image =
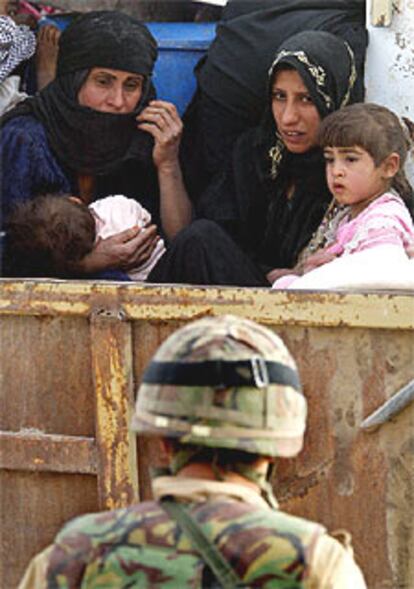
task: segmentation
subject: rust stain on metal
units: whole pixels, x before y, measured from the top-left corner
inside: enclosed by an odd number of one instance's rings
[[[414,423],[412,407],[401,413],[395,423],[386,424],[379,434],[368,436],[359,433],[360,421],[411,379],[414,362],[414,296],[398,293],[273,293],[267,290],[234,289],[77,283],[23,283],[8,281],[0,284],[0,327],[6,346],[19,345],[34,330],[28,350],[39,340],[45,358],[52,348],[42,340],[51,338],[58,342],[57,359],[68,347],[77,349],[76,364],[94,375],[93,383],[84,378],[82,388],[75,382],[76,398],[95,398],[95,407],[89,406],[88,414],[96,413],[97,478],[101,508],[121,507],[150,494],[148,468],[156,452],[155,447],[140,443],[140,456],[137,462],[135,437],[128,430],[133,404],[133,377],[138,381],[149,358],[159,344],[176,328],[200,316],[232,312],[266,324],[281,335],[297,360],[309,406],[309,419],[304,451],[297,459],[280,464],[275,481],[276,491],[286,507],[299,515],[320,520],[331,529],[346,527],[352,531],[357,557],[367,575],[369,587],[410,587],[413,573],[414,535],[411,515],[413,487],[409,477],[413,447],[410,438]],[[30,377],[15,376],[29,391],[34,385],[39,399],[43,394],[43,377],[48,376],[47,394],[61,402],[71,385],[62,378],[31,366]],[[30,471],[51,467],[46,455],[34,450],[20,463]],[[20,375],[28,357],[16,351],[12,374]],[[2,353],[2,366],[7,366],[8,354],[5,346]],[[75,381],[76,372],[65,372],[69,381]],[[71,339],[75,331],[83,343]],[[87,389],[89,395],[82,397],[82,389]],[[48,412],[54,404],[47,400]],[[26,453],[27,441],[20,446]]]
[[[94,437],[94,409],[90,355],[89,326],[87,320],[78,317],[22,316],[0,316],[0,430],[18,431],[23,428],[36,428],[46,433],[76,436]]]
[[[277,493],[278,500],[283,503],[296,498],[302,498],[306,496],[313,487],[321,484],[324,479],[326,479],[333,464],[333,459],[329,459],[316,467],[310,472],[303,476],[299,475],[286,475],[280,480],[278,479],[278,475],[275,475],[272,482]]]
[[[51,472],[97,474],[96,453],[96,447],[93,438],[45,434],[28,430],[23,430],[18,432],[10,432],[0,431],[0,468],[12,470],[43,471]]]
[[[66,281],[58,282],[12,281],[2,280],[0,284],[0,314],[71,315],[88,317],[98,308],[118,308],[127,320],[161,319],[166,320],[189,320],[200,316],[221,314],[231,312],[269,324],[312,325],[366,327],[386,327],[400,329],[414,328],[414,297],[401,293],[285,292],[273,292],[268,289],[243,289],[207,287],[159,286],[130,284],[126,285]]]
[[[138,480],[135,436],[128,431],[133,401],[132,375],[131,334],[130,325],[116,318],[120,314],[109,312],[95,314],[91,326],[92,353],[96,401],[96,430],[100,467],[99,484],[101,507],[108,509],[125,506],[138,499]]]
[[[331,530],[344,527],[352,533],[356,557],[366,575],[368,587],[402,587],[409,589],[414,586],[414,522],[411,515],[414,501],[414,459],[413,448],[414,406],[409,407],[399,415],[395,423],[385,424],[378,434],[367,436],[358,430],[363,417],[380,405],[411,378],[414,361],[414,330],[405,331],[361,329],[288,326],[275,328],[297,360],[309,409],[308,425],[303,453],[292,460],[279,462],[274,480],[275,491],[284,508],[300,516],[321,521]]]
[[[414,500],[414,408],[411,406],[398,416],[395,421],[386,424],[371,436],[364,436],[375,439],[388,459],[388,468],[383,474],[387,486],[386,509],[386,537],[388,552],[393,572],[393,586],[409,589],[414,586],[414,521],[412,515]]]
[[[121,368],[118,358],[110,354],[109,363],[109,371],[111,375],[108,381],[104,383],[104,377],[101,372],[96,374],[97,389],[102,391],[98,406],[98,411],[100,423],[100,438],[103,446],[102,450],[110,456],[112,461],[112,471],[109,477],[102,481],[107,499],[106,506],[110,509],[115,507],[113,487],[122,484],[122,478],[125,472],[124,468],[127,457],[127,450],[126,443],[122,439],[120,430],[124,424],[119,423],[117,412],[126,413],[125,400],[120,394],[122,387],[121,379],[116,375],[121,373]],[[121,495],[116,498],[122,505],[125,500],[125,491],[121,490]],[[118,403],[115,408],[115,399]],[[111,342],[107,343],[111,348]]]

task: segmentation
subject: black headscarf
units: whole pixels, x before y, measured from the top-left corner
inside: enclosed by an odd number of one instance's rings
[[[363,78],[367,40],[367,32],[365,28],[365,0],[229,0],[223,12],[223,21],[218,25],[216,38],[210,46],[205,60],[201,61],[196,71],[198,83],[197,91],[184,116],[184,129],[181,151],[182,165],[191,199],[197,201],[214,176],[227,164],[236,139],[245,131],[259,124],[267,104],[268,71],[278,49],[291,37],[303,31],[312,30],[325,30],[347,41],[354,52],[358,78],[352,93],[352,101],[362,101],[364,96]]]
[[[305,31],[290,38],[279,50],[270,71],[269,82],[269,106],[264,115],[260,126],[245,133],[240,137],[234,148],[230,168],[201,196],[200,215],[220,222],[252,257],[265,268],[293,267],[299,253],[309,240],[322,218],[331,199],[325,177],[325,167],[321,150],[316,147],[303,154],[294,154],[287,151],[279,136],[270,107],[270,87],[278,68],[287,65],[296,69],[301,76],[322,118],[350,101],[357,74],[352,51],[346,43],[334,35],[319,31]],[[294,193],[288,200],[286,191],[293,182],[295,189]]]
[[[223,14],[224,22],[220,23],[216,38],[209,49],[208,58],[198,73],[198,79],[202,91],[228,109],[245,118],[250,126],[256,125],[265,107],[266,72],[269,68],[275,53],[288,39],[302,31],[311,30],[325,30],[337,35],[347,41],[354,51],[357,68],[360,78],[354,89],[353,101],[363,100],[363,77],[367,35],[364,25],[366,0],[229,0]]]
[[[279,68],[286,66],[294,68],[300,75],[322,119],[332,112],[350,103],[353,89],[357,80],[357,73],[354,54],[349,45],[341,39],[330,33],[322,31],[304,31],[293,36],[285,42],[276,55],[269,71],[269,85],[268,89],[270,98],[272,84]],[[276,143],[271,149],[272,168],[271,175],[274,180],[282,163],[282,157],[286,150],[283,143],[278,135],[274,119],[268,106],[262,126],[262,134],[272,130],[276,135]],[[295,159],[308,159],[308,153]]]
[[[152,139],[149,134],[137,130],[136,117],[156,94],[150,78],[157,55],[156,42],[146,27],[134,18],[116,11],[95,11],[78,16],[60,36],[56,78],[36,96],[28,99],[7,114],[2,120],[2,124],[13,117],[25,114],[32,114],[44,125],[49,144],[61,165],[66,169],[99,176],[111,173],[127,160],[136,159],[142,162],[151,162]],[[103,113],[78,104],[78,93],[92,67],[103,67],[143,75],[145,80],[141,98],[133,112],[126,114]]]

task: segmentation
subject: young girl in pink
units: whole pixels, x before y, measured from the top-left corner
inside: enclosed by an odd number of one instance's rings
[[[414,198],[413,191],[402,169],[407,156],[409,141],[396,115],[386,108],[375,104],[359,103],[344,108],[330,115],[322,122],[319,137],[319,144],[323,147],[326,163],[327,182],[334,199],[324,219],[308,245],[302,252],[295,267],[291,270],[281,270],[272,287],[277,289],[290,288],[303,275],[337,257],[348,256],[368,249],[386,245],[409,250],[414,246],[414,228],[412,219]]]

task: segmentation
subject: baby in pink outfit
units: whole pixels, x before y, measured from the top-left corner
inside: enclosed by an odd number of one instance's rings
[[[138,226],[144,231],[151,221],[151,214],[137,201],[121,195],[110,196],[97,200],[88,206],[77,198],[69,195],[50,194],[42,196],[21,204],[11,215],[7,223],[7,240],[10,250],[10,256],[20,267],[23,260],[30,271],[30,276],[58,277],[64,278],[76,273],[76,266],[93,248],[97,240],[108,238],[125,230]],[[151,271],[166,250],[163,239],[159,239],[147,260],[135,268],[128,270],[128,275],[132,280],[145,281]]]
[[[100,199],[90,204],[89,208],[95,216],[96,226],[96,239],[104,239],[138,225],[144,229],[151,223],[151,215],[139,202],[121,195],[115,195]],[[129,270],[128,274],[131,279],[137,281],[145,281],[153,268],[157,263],[166,250],[164,241],[160,239],[147,261],[136,268]]]
[[[331,114],[322,122],[319,135],[319,144],[323,147],[326,164],[327,183],[334,197],[334,202],[311,241],[299,257],[297,265],[290,271],[280,270],[280,276],[273,284],[274,289],[285,289],[290,287],[304,274],[340,256],[345,256],[383,245],[394,246],[408,252],[414,245],[414,228],[412,217],[414,210],[414,193],[403,171],[409,145],[409,141],[396,115],[384,107],[375,104],[359,103],[344,108]]]

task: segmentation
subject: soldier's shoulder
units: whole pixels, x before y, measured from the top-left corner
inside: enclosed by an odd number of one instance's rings
[[[326,533],[324,527],[315,522],[287,514],[279,510],[273,510],[254,504],[237,501],[222,500],[208,502],[195,508],[196,518],[206,533],[220,548],[229,562],[238,561],[237,572],[249,586],[266,587],[276,586],[281,573],[293,574],[293,581],[301,579],[308,569],[316,545],[320,537]],[[246,550],[246,546],[254,546],[254,550]]]
[[[155,517],[163,513],[162,508],[155,502],[144,502],[124,508],[115,510],[87,514],[75,518],[67,523],[61,530],[56,537],[56,543],[63,543],[65,539],[80,535],[104,538],[109,541],[116,540],[117,536],[124,534],[126,529],[132,526],[137,527],[144,517]]]
[[[299,536],[304,539],[310,539],[326,532],[325,528],[319,523],[299,517],[291,515],[280,510],[269,509],[253,504],[237,501],[228,501],[224,500],[210,502],[198,508],[200,510],[199,519],[213,527],[221,527],[227,522],[230,529],[239,530],[248,528],[252,530],[254,529],[267,530],[271,537],[274,533],[277,535],[292,534],[292,536]]]
[[[48,580],[51,586],[58,588],[77,587],[163,587],[164,580],[172,578],[172,587],[194,587],[192,579],[200,574],[199,557],[192,554],[187,540],[186,552],[177,550],[175,534],[170,532],[174,524],[160,505],[154,502],[146,502],[128,508],[82,516],[68,523],[57,536],[48,560]]]
[[[272,521],[280,528],[289,529],[304,533],[314,534],[316,533],[320,534],[326,532],[325,527],[320,523],[297,516],[289,514],[280,510],[272,511]]]

